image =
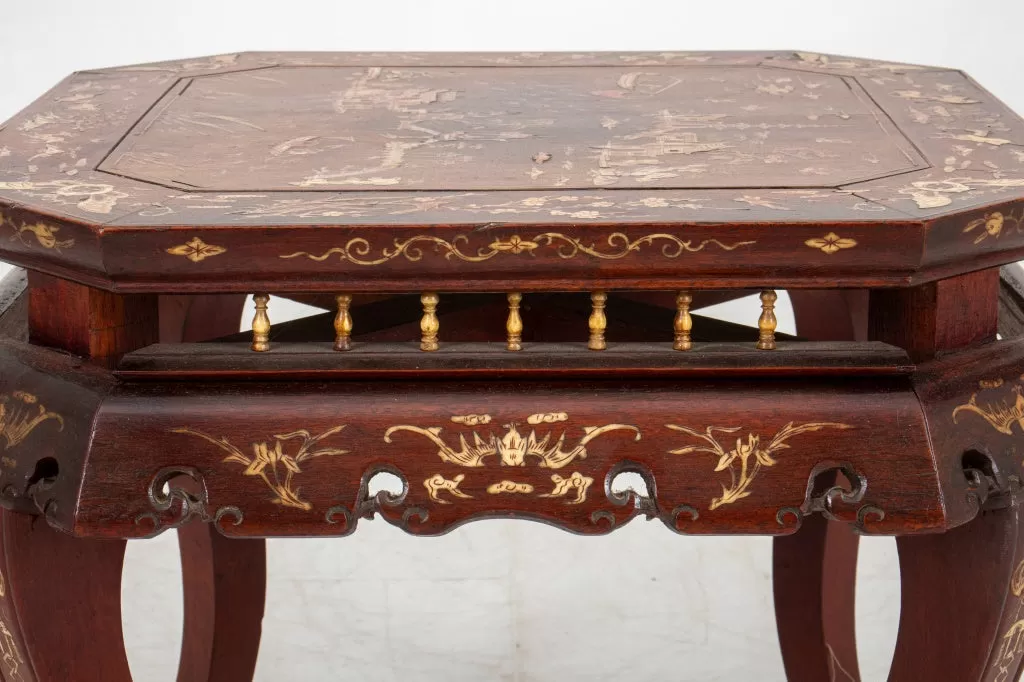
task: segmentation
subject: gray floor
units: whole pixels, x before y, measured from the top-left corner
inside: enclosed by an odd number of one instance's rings
[[[686,682],[785,681],[774,628],[770,578],[771,541],[765,538],[682,538],[667,532],[661,524],[637,521],[606,538],[581,538],[533,523],[500,521],[472,524],[439,539],[412,538],[379,521],[363,524],[351,538],[323,540],[283,540],[270,542],[270,590],[256,681],[465,682],[593,682],[671,680]],[[131,543],[126,571],[124,623],[132,668],[138,682],[173,682],[181,613],[175,538],[169,533],[154,541]],[[866,539],[863,543],[857,612],[863,682],[884,681],[895,638],[899,598],[895,546],[891,539]]]

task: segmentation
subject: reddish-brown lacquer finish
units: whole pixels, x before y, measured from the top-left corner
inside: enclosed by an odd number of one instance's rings
[[[1021,671],[1020,631],[1024,625],[1024,555],[1021,550],[1022,531],[1019,506],[1010,506],[987,512],[972,523],[941,535],[897,538],[902,584],[899,637],[889,677],[890,682],[915,682],[922,679],[1009,682],[1018,679]]]
[[[608,382],[588,386],[538,383],[528,386],[496,386],[483,395],[473,384],[430,386],[352,383],[344,386],[249,385],[244,395],[220,388],[180,397],[149,397],[146,417],[138,418],[138,395],[115,395],[99,412],[90,453],[92,474],[83,482],[75,533],[138,536],[174,521],[175,508],[153,519],[140,517],[153,510],[143,494],[158,471],[179,467],[183,450],[209,490],[208,515],[226,514],[218,526],[231,535],[339,534],[351,530],[357,518],[371,509],[413,533],[437,534],[475,517],[499,515],[537,518],[583,533],[605,533],[641,512],[653,514],[681,532],[790,532],[798,525],[809,476],[823,468],[847,466],[872,484],[847,504],[837,501],[833,513],[872,532],[919,532],[944,525],[935,483],[920,475],[932,462],[919,407],[906,385],[864,386],[851,379],[841,392],[824,385],[771,386],[757,381],[665,384]],[[692,446],[715,447],[702,437],[711,426],[713,440],[728,452],[759,437],[762,457],[774,437],[790,446],[775,465],[762,467],[738,493],[740,497],[711,510],[729,482],[729,472],[714,473],[720,458],[705,452],[671,453]],[[305,434],[284,441],[273,436],[303,429],[313,436],[344,428],[307,449],[311,453],[327,448],[325,456],[310,456],[282,490],[289,464],[267,465],[268,482],[244,473],[255,446],[280,447],[285,454],[298,458],[308,442]],[[637,469],[647,477],[651,504],[606,493],[616,470]],[[370,499],[364,486],[375,471],[392,470],[408,483],[400,500]],[[144,461],[137,447],[146,447],[145,467],[106,467],[102,461]],[[586,488],[559,492],[560,480],[587,480]],[[909,488],[919,489],[912,509],[900,503]],[[758,397],[771,390],[776,398],[770,406]],[[913,481],[902,479],[899,470],[918,472]],[[261,520],[257,527],[244,523],[251,513]],[[221,447],[209,441],[224,438],[234,447]],[[784,438],[789,423],[800,432]],[[526,444],[535,439],[543,444],[530,451]],[[900,453],[889,461],[877,452]],[[137,470],[130,483],[128,468]]]
[[[122,638],[120,600],[121,580],[125,543],[121,540],[82,540],[70,537],[29,516],[3,511],[0,515],[6,574],[4,608],[0,612],[10,618],[4,633],[5,652],[11,650],[12,660],[0,660],[0,667],[6,679],[30,682],[56,682],[63,679],[79,682],[132,682]]]
[[[787,678],[791,682],[813,682],[824,679],[841,679],[840,671],[853,679],[859,678],[855,622],[856,575],[859,538],[855,528],[838,520],[820,516],[806,521],[798,532],[788,536],[776,537],[773,543],[773,593],[779,642]],[[869,307],[869,291],[795,290],[790,293],[799,334],[810,339],[866,339]],[[838,475],[828,483],[843,483]]]
[[[817,517],[809,521],[794,535],[774,539],[773,566],[774,599],[780,644],[788,682],[812,682],[816,680],[841,679],[840,672],[855,680],[860,678],[855,635],[855,596],[859,538],[850,525]]]
[[[682,532],[792,532],[804,512],[829,496],[806,490],[810,476],[840,467],[862,481],[847,502],[835,493],[831,513],[871,532],[920,532],[946,526],[930,451],[921,409],[906,379],[848,379],[841,382],[750,379],[746,381],[628,382],[493,384],[483,394],[475,384],[287,383],[187,387],[178,383],[123,386],[107,393],[97,411],[91,438],[49,435],[73,457],[89,456],[90,465],[77,500],[55,498],[54,522],[75,534],[129,537],[148,534],[174,522],[183,498],[166,499],[169,508],[160,510],[161,471],[170,476],[190,471],[206,488],[203,510],[192,504],[192,511],[211,520],[221,512],[220,528],[234,535],[336,534],[347,532],[362,513],[374,510],[414,533],[435,534],[478,516],[515,515],[542,519],[584,533],[603,533],[642,512],[658,516]],[[719,458],[712,453],[686,450],[697,446],[733,452],[738,437],[778,463],[758,467],[732,499],[715,505],[730,482],[729,471],[714,472]],[[245,473],[259,444],[296,458],[305,448],[301,473],[293,472],[290,485],[278,487],[288,474],[282,462],[262,467],[269,481]],[[653,503],[606,494],[606,484],[624,467],[646,475]],[[375,470],[398,472],[409,485],[401,500],[370,500],[364,485]],[[19,384],[32,390],[50,410],[50,386],[64,390],[57,378],[24,368]],[[578,505],[577,488],[553,498],[558,476],[568,479],[577,473],[591,481]],[[427,482],[434,477],[460,482],[456,494],[442,488],[431,497]],[[533,488],[531,492],[488,492],[488,488],[507,480]],[[522,455],[531,433],[545,445]],[[24,367],[8,355],[4,366]],[[340,427],[321,441],[310,440]]]
[[[29,276],[30,305],[29,310],[30,342],[37,345],[57,347],[81,356],[96,358],[107,358],[156,342],[158,313],[157,297],[153,295],[134,295],[122,296],[94,289],[72,282],[33,272]]]
[[[1024,122],[960,71],[795,52],[747,53],[519,54],[325,54],[253,53],[75,73],[0,129],[0,146],[8,152],[0,169],[0,255],[10,261],[105,289],[127,292],[292,291],[387,291],[507,289],[514,280],[524,289],[759,286],[766,266],[776,287],[897,286],[936,279],[1016,260],[1024,251],[1024,162],[1015,152],[1024,139]]]
[[[978,345],[995,339],[997,330],[999,278],[998,270],[990,269],[905,289],[871,291],[868,331],[871,338],[896,345],[907,350],[914,362],[928,360],[939,354]]]
[[[998,489],[1009,493],[1002,504],[1015,504],[1015,497],[1021,487],[1021,453],[1020,444],[1022,409],[1021,388],[1024,371],[1024,348],[1018,343],[995,343],[974,350],[951,355],[921,366],[914,378],[915,388],[927,415],[933,446],[950,456],[938,459],[938,473],[945,486],[963,480],[965,469],[974,470],[977,486],[985,487],[987,481],[993,482]],[[984,500],[979,498],[977,491],[970,491],[965,495],[946,495],[944,505],[951,525],[958,525],[974,518]]]
[[[266,549],[264,540],[239,540],[226,538],[210,524],[196,522],[178,527],[178,541],[181,559],[184,609],[182,640],[177,682],[249,680],[253,677],[260,646],[267,580]],[[195,342],[229,334],[237,329],[244,298],[236,295],[191,297],[169,296],[160,299],[160,337],[162,341]]]
[[[26,514],[3,513],[0,553],[0,614],[4,637],[0,672],[5,680],[28,682],[76,680],[130,680],[120,626],[120,585],[124,543],[116,540],[82,541],[55,530],[34,514],[42,514],[52,524],[62,511],[56,497],[68,500],[75,496],[85,452],[65,447],[88,440],[95,404],[115,385],[104,371],[75,356],[15,344],[8,349],[15,358],[25,353],[41,361],[35,368],[54,377],[55,401],[19,389],[3,394],[4,506]],[[260,540],[233,541],[223,537],[210,524],[192,524],[179,529],[185,609],[178,680],[250,680],[258,653],[266,576],[264,543]],[[54,338],[58,345],[86,339],[80,352],[96,352],[98,362],[107,363],[105,352],[119,353],[156,334],[154,316],[124,316],[124,311],[137,311],[117,296],[68,283],[35,278],[42,283],[31,307],[22,287],[5,288],[0,296],[0,317],[13,338],[27,338],[30,307],[39,321],[42,310],[49,310],[55,319],[49,328],[83,332]],[[201,297],[195,301],[175,301],[166,306],[161,322],[168,337],[196,341],[236,329],[241,302],[238,298]],[[1,373],[16,384],[26,377],[9,365]],[[39,304],[52,298],[74,305],[52,309]]]
[[[777,618],[787,673],[793,682],[858,678],[852,606],[858,532],[897,535],[904,581],[900,635],[891,681],[1009,682],[1019,672],[1024,628],[1024,568],[1019,517],[1024,399],[1024,340],[995,340],[999,265],[1024,257],[1024,123],[960,71],[790,52],[627,54],[242,54],[74,74],[0,129],[0,258],[29,267],[28,283],[0,293],[0,569],[1,673],[6,682],[130,680],[118,621],[123,540],[179,528],[186,601],[180,680],[245,680],[253,675],[262,621],[266,536],[345,536],[373,514],[411,534],[438,535],[473,520],[497,517],[538,520],[581,534],[601,535],[643,516],[682,534],[774,534]],[[771,351],[771,311],[762,312],[760,332],[688,315],[685,306],[784,286],[791,289],[801,340],[780,336]],[[342,293],[342,315],[271,327],[269,352],[253,353],[250,335],[235,335],[243,295],[257,290],[331,306]],[[440,351],[423,354],[419,334],[433,325],[433,295],[439,291]],[[508,352],[509,299],[522,304],[521,351]],[[645,490],[622,490],[618,475],[639,473]],[[349,344],[343,314],[350,303],[355,332]],[[692,345],[671,350],[692,321]]]
[[[184,613],[182,645],[177,682],[232,680],[250,680],[254,672],[260,644],[266,587],[266,568],[265,545],[261,540],[237,540],[224,537],[211,525],[197,522],[179,527],[178,535],[182,566]]]

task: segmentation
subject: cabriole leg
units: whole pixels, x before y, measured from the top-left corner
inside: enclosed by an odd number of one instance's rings
[[[958,682],[1016,682],[1021,671],[1021,655],[1024,650],[1024,554],[1021,550],[1021,540],[1024,535],[1018,508],[1007,508],[985,512],[970,523],[939,535],[901,537],[897,540],[902,580],[901,615],[897,645],[889,678],[889,682],[916,682],[923,680]]]
[[[813,516],[805,519],[798,533],[775,539],[773,550],[773,582],[776,619],[783,660],[789,682],[859,681],[855,633],[855,610],[856,574],[859,538],[848,525]],[[797,333],[808,340],[864,340],[867,333],[867,292],[830,290],[814,291],[793,290],[789,292],[797,324]]]
[[[860,680],[855,633],[855,610],[856,574],[859,539],[850,525],[829,521],[819,515],[806,518],[798,533],[774,540],[773,579],[777,628],[788,682],[856,682]]]
[[[42,519],[3,511],[0,515],[3,551],[3,595],[0,611],[4,626],[0,631],[0,669],[6,682],[132,682],[122,635],[121,612],[121,580],[125,542],[117,540],[85,540],[73,538],[52,529]]]
[[[250,682],[254,674],[260,643],[265,601],[266,579],[265,541],[261,540],[234,540],[223,537],[209,523],[191,523],[178,530],[181,556],[185,606],[182,648],[177,682]]]

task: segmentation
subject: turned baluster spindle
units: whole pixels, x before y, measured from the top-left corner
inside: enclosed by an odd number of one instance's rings
[[[605,311],[605,306],[607,299],[607,294],[602,291],[596,291],[591,294],[592,308],[592,312],[589,318],[589,329],[590,333],[588,347],[591,350],[604,350],[607,346],[605,338],[605,333],[607,322]]]
[[[762,310],[758,323],[759,333],[759,340],[757,344],[757,349],[764,350],[772,350],[776,349],[775,333],[777,326],[777,320],[774,311],[775,303],[777,299],[776,291],[770,290],[763,290],[760,295]]]
[[[523,322],[520,313],[520,305],[522,297],[521,293],[517,292],[509,292],[507,295],[509,310],[506,327],[507,335],[507,350],[512,351],[520,351],[522,348],[522,342]]]
[[[255,294],[254,299],[256,309],[254,318],[252,324],[252,341],[251,350],[258,352],[270,351],[269,335],[271,329],[271,325],[268,313],[269,294]]]
[[[421,295],[421,301],[423,308],[423,316],[420,323],[421,333],[421,350],[429,352],[437,351],[439,347],[438,339],[439,325],[439,321],[436,314],[436,311],[439,300],[437,293],[431,292],[426,292]]]
[[[348,294],[340,294],[335,297],[337,305],[337,314],[334,321],[335,337],[334,351],[348,351],[351,347],[351,336],[353,329],[353,322],[350,310],[352,296]]]
[[[677,313],[674,322],[674,328],[675,338],[673,348],[680,351],[690,350],[692,347],[691,332],[693,324],[690,312],[690,306],[692,302],[692,295],[687,291],[679,291],[676,299]]]

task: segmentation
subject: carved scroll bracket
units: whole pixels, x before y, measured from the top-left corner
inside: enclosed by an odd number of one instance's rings
[[[56,460],[49,458],[43,458],[37,462],[32,476],[29,480],[26,490],[26,495],[52,528],[61,529],[57,519],[58,503],[54,496],[54,489],[57,483],[59,472]]]
[[[145,537],[153,537],[168,529],[177,528],[194,519],[209,522],[213,520],[208,511],[208,491],[201,473],[194,467],[164,467],[155,474],[148,488],[148,498],[153,511],[140,514],[135,520],[136,526],[143,527],[148,523],[151,527]]]
[[[213,524],[220,533],[225,534],[225,525],[229,519],[232,526],[240,526],[244,518],[242,510],[236,506],[219,507],[213,515],[209,511],[209,495],[205,481],[199,469],[187,466],[171,466],[159,470],[152,479],[146,493],[152,510],[138,515],[134,525],[147,530],[142,537],[149,538],[171,529],[175,529],[193,520]]]
[[[59,469],[57,461],[49,456],[37,460],[30,476],[27,475],[16,482],[9,482],[4,475],[0,473],[0,481],[4,481],[0,490],[0,505],[12,511],[33,514],[37,512],[45,518],[47,523],[58,530],[62,529],[57,519],[58,503],[54,496],[54,489],[58,483]]]
[[[816,465],[809,474],[803,503],[798,507],[790,506],[780,508],[775,516],[779,525],[796,531],[802,524],[803,518],[819,512],[830,521],[849,522],[839,514],[839,506],[852,507],[862,502],[866,494],[868,485],[866,477],[856,470],[854,466],[847,462],[824,461]],[[873,504],[865,503],[856,507],[856,519],[852,523],[856,532],[864,533],[866,524],[871,520],[878,522],[884,520],[886,515],[884,510]]]
[[[689,505],[679,505],[670,510],[663,509],[658,500],[655,477],[644,465],[630,461],[623,461],[614,466],[605,477],[605,494],[608,500],[617,507],[626,508],[632,506],[632,510],[621,519],[610,510],[595,510],[590,517],[591,524],[604,524],[609,531],[641,514],[649,520],[659,519],[672,531],[682,534],[687,533],[685,515],[690,523],[699,519],[699,512],[696,507]],[[643,484],[643,489],[639,491],[631,487],[625,490],[615,490],[615,484],[624,474],[635,474]]]
[[[969,503],[978,510],[1003,508],[1018,504],[1024,494],[1024,485],[1017,474],[1006,474],[997,461],[988,450],[981,446],[977,446],[965,452],[961,460],[966,487],[966,497]],[[1008,450],[1002,459],[1011,461],[1014,453]]]
[[[360,518],[371,519],[380,514],[388,521],[408,532],[416,525],[425,523],[429,518],[429,511],[423,507],[413,506],[404,510],[398,523],[394,522],[389,514],[383,513],[388,509],[400,508],[407,498],[409,490],[408,479],[398,468],[387,464],[381,464],[368,469],[362,476],[354,508],[350,509],[344,505],[334,505],[325,512],[325,519],[328,524],[339,525],[337,536],[346,536],[354,532]],[[383,489],[371,494],[371,483],[381,474],[390,474],[401,482],[401,490],[397,492]]]
[[[396,424],[382,431],[384,446],[405,439],[418,455],[395,461],[408,463],[402,468],[386,459],[392,447],[362,453],[329,445],[328,439],[351,433],[341,424],[316,434],[304,429],[249,442],[248,451],[225,438],[189,427],[173,428],[172,432],[216,446],[211,452],[226,455],[208,469],[222,505],[211,507],[208,488],[199,468],[172,465],[158,471],[148,483],[148,507],[134,519],[138,533],[152,535],[194,520],[214,523],[225,536],[267,532],[350,535],[361,519],[379,516],[410,534],[440,535],[473,520],[498,517],[531,519],[582,534],[606,534],[638,516],[658,519],[675,533],[732,532],[737,518],[751,519],[740,528],[772,533],[796,531],[806,516],[819,513],[833,520],[851,524],[860,532],[886,519],[884,510],[866,501],[867,479],[848,461],[822,461],[810,470],[802,504],[775,508],[792,501],[792,492],[759,490],[760,473],[784,462],[801,481],[806,470],[778,454],[800,442],[799,435],[825,430],[844,431],[854,427],[839,422],[788,422],[769,437],[738,426],[695,428],[667,423],[665,432],[685,438],[669,455],[712,454],[718,459],[714,471],[728,474],[731,480],[681,480],[704,464],[679,458],[648,461],[634,444],[645,438],[635,423],[573,423],[567,411],[539,412],[508,421],[480,413],[451,415],[450,423]],[[258,510],[246,508],[233,483],[220,477],[220,471],[237,472],[237,468],[214,465],[245,465],[241,473],[264,492]],[[964,474],[981,499],[997,486],[994,467]],[[326,460],[340,458],[333,476],[299,480],[313,458]],[[238,529],[250,511],[260,517],[260,528]],[[660,497],[654,473],[674,484]],[[714,496],[715,481],[720,483],[721,496]],[[352,430],[356,442],[366,434]],[[604,496],[596,492],[603,477]],[[763,500],[743,503],[755,494]]]

